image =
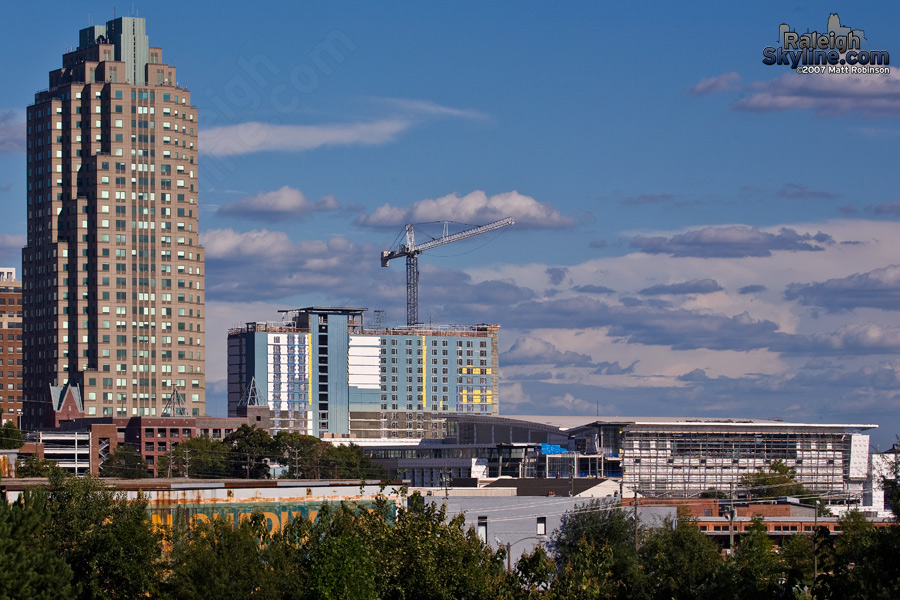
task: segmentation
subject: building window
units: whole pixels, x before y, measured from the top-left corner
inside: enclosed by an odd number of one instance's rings
[[[488,516],[478,516],[477,521],[477,527],[476,531],[478,536],[483,542],[487,543],[488,536],[487,525]]]

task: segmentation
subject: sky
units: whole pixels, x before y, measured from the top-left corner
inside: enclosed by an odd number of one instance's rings
[[[900,133],[900,5],[886,2],[788,3],[414,2],[225,2],[46,3],[5,7],[3,86],[0,90],[0,262],[20,269],[25,235],[24,113],[81,28],[120,16],[144,16],[151,45],[160,47],[199,110],[201,239],[206,249],[207,399],[211,414],[225,410],[226,330],[253,321],[280,320],[279,310],[315,305],[367,308],[368,323],[383,309],[387,326],[405,324],[405,271],[402,258],[382,269],[379,253],[395,247],[407,223],[416,223],[417,242],[440,236],[445,219],[453,232],[511,215],[515,226],[430,250],[420,256],[419,316],[426,324],[500,324],[501,414],[779,418],[799,422],[878,424],[871,441],[885,449],[900,431],[900,208],[896,164]],[[780,45],[779,28],[823,32],[833,11],[845,26],[864,31],[863,49],[895,53],[891,74],[799,74],[784,65],[763,65],[763,47]]]

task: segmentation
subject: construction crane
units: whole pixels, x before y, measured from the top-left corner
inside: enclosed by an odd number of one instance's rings
[[[442,236],[421,244],[416,244],[413,224],[406,224],[406,243],[401,245],[397,250],[381,251],[381,267],[387,267],[390,260],[404,256],[406,257],[407,287],[407,326],[413,326],[419,323],[418,316],[418,280],[419,276],[417,260],[420,253],[435,247],[462,240],[467,238],[512,225],[515,221],[510,217],[452,234],[448,234],[448,221],[444,221],[444,231]]]

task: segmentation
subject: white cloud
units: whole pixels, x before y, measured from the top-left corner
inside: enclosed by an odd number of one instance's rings
[[[450,194],[436,199],[421,200],[406,208],[386,204],[376,209],[373,213],[358,220],[358,224],[374,227],[393,227],[407,223],[419,223],[446,220],[468,223],[485,223],[512,216],[518,227],[537,228],[564,228],[574,225],[574,219],[562,214],[548,205],[539,202],[533,198],[514,191],[488,196],[484,191],[478,190],[461,197],[455,194]]]
[[[467,119],[484,119],[488,117],[485,114],[475,110],[459,109],[445,106],[429,101],[409,99],[393,98],[384,98],[383,102],[403,113],[410,115],[417,115],[443,117],[451,117]]]
[[[7,111],[0,111],[0,153],[12,153],[25,151],[25,131],[24,116],[17,111],[9,110]]]
[[[706,95],[723,91],[734,89],[741,80],[741,76],[735,72],[728,72],[714,77],[703,79],[689,89],[690,93],[696,95]]]
[[[265,151],[305,151],[327,146],[359,146],[380,145],[393,141],[398,135],[412,126],[413,121],[401,119],[382,119],[377,121],[343,124],[315,125],[280,125],[257,122],[250,122],[201,130],[201,147],[203,153],[217,156],[237,155]]]
[[[810,110],[823,114],[859,113],[868,116],[900,116],[900,76],[895,68],[888,74],[835,74],[805,75],[789,70],[776,79],[754,82],[749,86],[750,94],[736,103],[735,108],[740,110],[759,111]]]
[[[255,220],[268,221],[277,221],[300,218],[317,211],[329,211],[338,210],[340,206],[336,199],[330,195],[317,202],[309,201],[300,190],[288,186],[284,186],[277,190],[266,192],[243,198],[235,202],[223,204],[216,214],[223,216],[231,216]]]
[[[298,125],[249,122],[200,130],[201,150],[206,155],[226,156],[268,151],[302,152],[323,147],[340,146],[366,146],[381,145],[395,141],[400,134],[425,121],[436,118],[483,119],[485,115],[477,111],[452,108],[428,101],[395,98],[381,99],[381,103],[387,106],[392,114],[369,121],[312,125]]]

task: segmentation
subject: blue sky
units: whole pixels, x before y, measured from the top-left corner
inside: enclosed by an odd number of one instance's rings
[[[762,65],[762,48],[778,42],[778,25],[824,32],[829,14],[837,11],[843,24],[865,31],[865,49],[894,51],[900,69],[899,8],[892,3],[713,4],[499,3],[156,3],[133,6],[146,21],[151,45],[160,46],[201,113],[201,228],[207,252],[207,382],[211,408],[224,401],[226,328],[278,316],[276,310],[318,304],[384,309],[389,325],[405,322],[405,276],[402,261],[382,270],[377,256],[393,244],[404,225],[448,219],[474,226],[509,214],[518,224],[501,232],[432,250],[421,257],[420,317],[427,322],[501,324],[502,413],[770,417],[799,421],[880,424],[872,439],[885,447],[900,430],[900,211],[895,163],[900,137],[900,75],[798,75],[786,67]],[[24,110],[83,27],[113,18],[110,3],[47,2],[38,20],[32,5],[9,6],[0,106],[0,261],[19,267],[24,235]],[[117,7],[118,16],[131,16],[131,3]]]

